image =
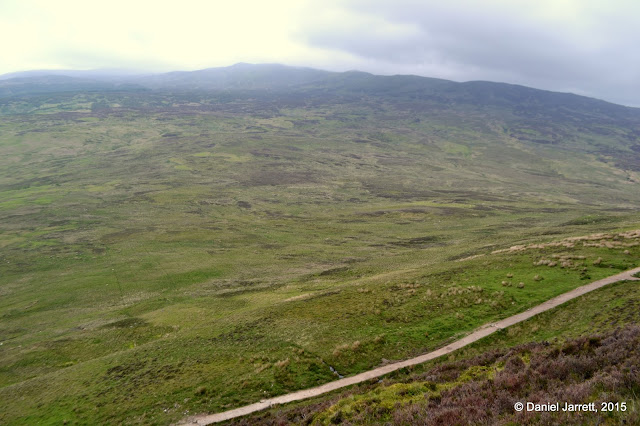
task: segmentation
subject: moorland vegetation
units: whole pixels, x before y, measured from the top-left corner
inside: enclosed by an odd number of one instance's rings
[[[220,411],[328,381],[437,348],[487,322],[512,315],[580,285],[639,265],[640,111],[584,97],[487,82],[458,83],[408,76],[381,77],[363,73],[333,73],[268,66],[243,66],[119,81],[34,77],[0,80],[0,403],[0,422],[8,424],[59,423],[169,423],[194,413]],[[442,395],[465,386],[484,386],[489,374],[507,374],[518,357],[527,365],[553,349],[535,345],[496,350],[453,366],[454,375],[421,377],[412,386],[431,386]],[[636,336],[637,330],[630,328],[614,332],[597,329],[600,344],[584,351],[617,350],[618,336]],[[628,316],[627,295],[611,288],[597,295],[616,294],[601,309]],[[364,421],[416,414],[425,407],[406,395],[407,411],[350,417]],[[459,378],[474,367],[487,373],[464,382]],[[328,419],[354,411],[330,409],[316,419]],[[490,373],[504,363],[505,373]]]

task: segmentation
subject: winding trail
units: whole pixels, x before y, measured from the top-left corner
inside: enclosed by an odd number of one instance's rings
[[[408,360],[397,362],[373,369],[359,374],[334,381],[315,387],[263,400],[259,402],[216,414],[193,416],[185,419],[178,425],[206,425],[231,419],[266,409],[274,405],[296,401],[318,396],[335,390],[379,377],[400,369],[426,362],[450,353],[467,345],[477,341],[499,330],[521,322],[541,313],[554,308],[566,302],[607,285],[624,280],[640,280],[632,276],[640,272],[639,267],[585,285],[548,300],[528,310],[496,322],[485,324],[470,334],[444,347]]]

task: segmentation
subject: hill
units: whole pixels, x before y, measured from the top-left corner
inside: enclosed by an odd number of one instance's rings
[[[347,375],[436,348],[486,322],[509,316],[582,284],[638,265],[639,245],[624,232],[639,228],[639,110],[577,96],[488,82],[458,83],[412,76],[375,76],[360,72],[336,73],[271,65],[238,67],[114,80],[72,76],[39,76],[0,80],[0,317],[0,422],[10,424],[73,421],[80,423],[169,423],[195,412],[214,412],[332,380],[337,374]],[[597,233],[592,239],[572,240]]]

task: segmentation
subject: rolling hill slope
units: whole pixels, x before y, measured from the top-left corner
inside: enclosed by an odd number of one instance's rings
[[[0,423],[69,422],[169,423],[193,412],[218,411],[327,381],[381,364],[436,348],[486,322],[509,316],[579,285],[638,265],[639,245],[619,234],[639,228],[640,114],[637,110],[577,96],[488,82],[458,83],[412,76],[375,76],[360,72],[336,73],[271,65],[240,65],[224,69],[117,79],[42,75],[0,81]],[[567,238],[605,233],[570,245]],[[507,250],[516,245],[538,248]]]

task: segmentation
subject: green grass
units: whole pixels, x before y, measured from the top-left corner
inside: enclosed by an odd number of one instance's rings
[[[575,299],[523,322],[497,332],[481,340],[442,358],[395,372],[384,377],[381,383],[371,383],[354,386],[348,390],[274,408],[229,423],[260,424],[288,419],[295,423],[303,413],[312,413],[306,420],[312,424],[335,424],[335,419],[350,420],[356,424],[377,424],[391,420],[394,412],[412,404],[423,404],[426,396],[436,399],[443,390],[453,389],[471,380],[491,379],[495,372],[504,368],[504,364],[471,366],[454,380],[446,381],[428,381],[424,377],[432,377],[434,369],[482,356],[486,354],[536,342],[546,342],[552,348],[563,348],[564,342],[581,337],[592,337],[640,322],[640,299],[637,282],[626,281],[614,284]],[[621,415],[636,413],[637,397],[626,400],[631,412],[616,414]],[[525,346],[523,358],[527,364]],[[359,421],[352,420],[358,414]]]
[[[638,264],[639,247],[555,247],[491,254],[514,245],[558,241],[566,237],[640,228],[636,213],[640,195],[629,181],[636,175],[594,158],[586,139],[584,153],[516,141],[502,130],[508,125],[487,126],[487,111],[464,111],[469,120],[460,125],[458,110],[411,113],[394,104],[321,102],[302,108],[284,103],[277,110],[255,101],[234,100],[193,109],[180,99],[166,95],[105,94],[109,104],[124,107],[92,112],[85,107],[94,95],[64,95],[28,104],[4,103],[0,151],[0,422],[7,424],[77,422],[169,423],[193,412],[213,412],[335,379],[329,365],[345,376],[379,365],[383,359],[401,359],[438,347],[488,321],[509,316],[573,288]],[[568,267],[533,266],[536,261],[562,255],[585,256]],[[604,135],[595,141],[612,147],[620,140]]]

